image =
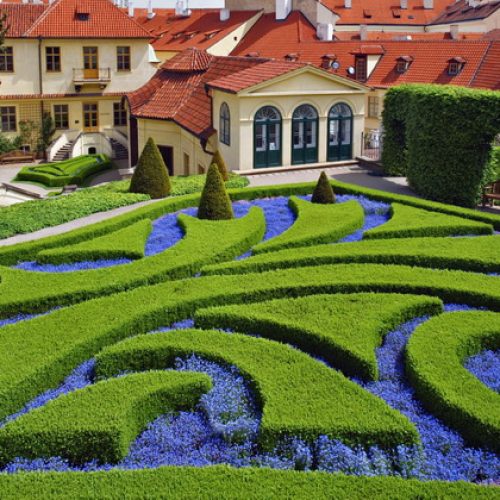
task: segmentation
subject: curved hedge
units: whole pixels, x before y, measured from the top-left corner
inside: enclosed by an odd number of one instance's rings
[[[338,204],[316,204],[291,196],[289,200],[289,206],[297,217],[293,225],[281,235],[253,247],[252,253],[256,254],[270,252],[287,248],[301,247],[316,244],[334,242],[362,227],[364,222],[364,212],[360,204],[354,201]]]
[[[46,310],[51,307],[66,304],[165,280],[179,279],[193,275],[200,271],[203,265],[231,259],[247,251],[252,245],[261,240],[265,231],[265,221],[262,211],[254,206],[244,218],[225,221],[204,221],[182,214],[178,218],[179,223],[184,229],[187,235],[179,243],[161,253],[128,264],[107,268],[67,273],[50,273],[30,272],[14,269],[0,268],[0,316],[6,317],[23,312]]]
[[[5,465],[16,457],[34,458],[60,456],[76,464],[82,464],[94,460],[104,463],[116,463],[127,455],[131,443],[149,422],[165,412],[192,409],[202,394],[211,389],[211,379],[205,374],[159,371],[151,371],[147,373],[139,373],[100,382],[62,396],[33,411],[19,417],[0,429],[0,463]]]
[[[203,275],[252,273],[277,269],[343,263],[365,263],[398,264],[431,268],[453,269],[489,273],[500,273],[500,236],[485,236],[480,238],[423,238],[376,240],[367,240],[359,242],[334,245],[320,245],[305,248],[284,250],[262,255],[252,256],[243,260],[205,266],[202,270]]]
[[[148,238],[153,228],[152,223],[149,219],[143,219],[129,226],[117,231],[94,239],[71,245],[39,251],[36,259],[38,263],[47,264],[57,264],[104,259],[116,259],[120,258],[139,259],[144,257],[145,253],[145,246]]]
[[[479,352],[483,349],[500,349],[500,314],[490,312],[474,311],[450,313],[434,318],[417,328],[408,343],[406,354],[406,366],[409,378],[422,402],[437,416],[459,431],[473,445],[485,446],[500,452],[500,396],[483,384],[462,365],[466,358]]]
[[[204,329],[217,328],[226,328],[245,333],[254,334],[293,345],[305,352],[325,360],[348,376],[369,380],[378,379],[378,369],[375,349],[381,345],[384,335],[400,324],[415,317],[442,313],[443,305],[439,299],[424,296],[389,294],[358,294],[317,295],[290,299],[279,299],[261,303],[216,307],[198,310],[195,317],[195,325]]]
[[[391,207],[391,219],[382,225],[364,232],[363,239],[388,238],[427,237],[437,237],[467,235],[493,234],[493,228],[491,225],[476,221],[466,220],[460,217],[430,211],[414,207],[407,206],[397,203],[393,203]]]
[[[96,372],[98,377],[110,377],[125,371],[141,371],[173,366],[176,357],[196,354],[214,361],[236,366],[253,387],[262,413],[258,439],[263,448],[270,450],[283,438],[297,436],[312,442],[321,435],[339,438],[344,442],[354,444],[379,445],[390,449],[400,444],[412,444],[418,442],[418,435],[413,425],[401,414],[339,373],[301,352],[281,343],[237,334],[228,334],[216,331],[180,330],[161,334],[138,336],[106,348],[96,358]]]

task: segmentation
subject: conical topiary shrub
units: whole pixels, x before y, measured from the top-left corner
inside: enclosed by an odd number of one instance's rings
[[[226,164],[224,159],[222,155],[218,149],[213,156],[212,163],[215,163],[217,166],[220,174],[222,178],[225,182],[229,180],[229,176]]]
[[[335,203],[335,195],[332,187],[324,171],[323,171],[319,178],[311,199],[312,203],[325,204],[330,204]]]
[[[149,138],[143,150],[132,178],[129,191],[132,193],[140,193],[149,195],[153,199],[163,198],[169,195],[171,191],[171,186],[168,171],[160,152],[153,139]]]
[[[205,185],[201,196],[198,213],[199,219],[218,220],[233,219],[233,211],[231,201],[226,191],[224,182],[215,163],[212,163],[209,168],[206,179]]]

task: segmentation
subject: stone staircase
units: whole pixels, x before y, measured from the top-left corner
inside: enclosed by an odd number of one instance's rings
[[[127,160],[128,158],[128,149],[119,142],[112,138],[109,138],[110,142],[113,152],[113,158],[116,160]]]
[[[59,149],[55,155],[52,161],[56,162],[63,161],[69,158],[74,142],[68,142]]]

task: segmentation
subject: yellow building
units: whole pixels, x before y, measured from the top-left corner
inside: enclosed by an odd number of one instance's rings
[[[248,57],[218,57],[196,49],[188,49],[163,64],[156,76],[144,87],[127,95],[131,117],[131,160],[133,165],[149,136],[157,143],[171,173],[184,175],[204,171],[210,163],[212,154],[219,148],[231,170],[242,172],[258,169],[341,162],[348,162],[361,153],[361,135],[364,125],[364,102],[368,88],[357,82],[333,75],[307,64]]]
[[[0,14],[5,14],[9,28],[0,56],[0,115],[2,132],[12,138],[18,135],[24,135],[26,149],[36,149],[43,115],[49,113],[57,130],[48,153],[49,159],[61,159],[68,155],[103,152],[111,156],[124,156],[127,145],[127,115],[122,103],[124,93],[139,87],[151,78],[155,71],[154,52],[149,44],[150,35],[124,12],[107,0],[57,0],[51,4],[0,4]]]

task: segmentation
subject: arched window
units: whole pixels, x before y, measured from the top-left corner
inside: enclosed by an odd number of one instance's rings
[[[255,115],[254,122],[254,164],[256,168],[261,168],[281,165],[281,113],[274,107],[270,106],[266,106],[259,109]]]
[[[229,146],[230,144],[230,113],[229,106],[225,102],[221,104],[220,111],[220,121],[219,134],[220,142]]]
[[[318,156],[317,140],[318,120],[318,114],[315,108],[311,105],[303,104],[295,109],[292,118],[292,164],[299,164],[316,163]]]
[[[330,110],[328,118],[328,161],[339,161],[352,159],[352,144],[353,122],[353,116],[351,108],[345,103],[337,103]]]

